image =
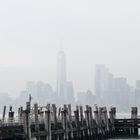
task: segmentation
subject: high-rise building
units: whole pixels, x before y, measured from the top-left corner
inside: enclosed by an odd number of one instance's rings
[[[42,81],[33,82],[35,81],[29,81],[28,83],[27,81],[25,92],[27,94],[23,94],[28,97],[29,94],[31,94],[33,101],[41,103],[39,102],[43,103],[42,102],[46,103],[46,102],[51,100],[54,96],[52,86],[47,83],[45,83]]]
[[[135,105],[136,106],[140,108],[140,103],[139,105],[140,97],[140,80],[136,80],[136,86],[134,99]]]
[[[57,70],[57,93],[59,98],[65,99],[66,97],[66,80],[67,82],[66,73],[66,57],[64,51],[60,50],[62,51],[59,51],[58,55]]]
[[[95,104],[95,94],[94,96],[90,90],[89,90],[85,92],[79,92],[77,95],[77,103],[83,105],[91,105],[91,106]]]
[[[114,105],[120,108],[123,106],[123,109],[126,110],[128,106],[128,104],[130,93],[131,92],[130,89],[129,85],[127,83],[127,79],[122,77],[118,78],[115,78],[113,74],[111,74],[106,66],[101,64],[97,64],[95,68],[95,90],[97,101],[99,104],[104,105],[111,106],[109,105]]]
[[[58,66],[57,73],[57,91],[58,99],[59,101],[57,102],[65,103],[70,102],[71,104],[74,100],[74,94],[72,82],[68,82],[67,80],[66,71],[66,57],[64,51],[60,50],[62,51],[59,51],[58,56],[58,64],[57,68]]]
[[[140,89],[140,80],[136,80],[136,89]]]
[[[66,97],[67,103],[72,104],[73,104],[75,100],[74,99],[74,92],[73,83],[71,81],[67,81],[67,88],[66,86],[67,90],[67,94]]]
[[[107,67],[106,69],[105,65],[101,64],[97,64],[95,68],[95,92],[97,99],[98,100],[102,102],[103,101],[105,101],[105,98],[103,98],[107,95],[105,94],[107,90],[108,92],[108,77],[109,73]]]

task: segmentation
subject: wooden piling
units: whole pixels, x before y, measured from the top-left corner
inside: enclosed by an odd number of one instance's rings
[[[23,124],[22,119],[22,117],[23,107],[19,107],[21,108],[18,108],[18,118],[19,124]]]
[[[112,107],[111,106],[109,113],[109,118],[110,122],[109,126],[110,134],[112,137],[115,136],[115,128],[114,124],[116,117],[116,108]]]
[[[62,111],[61,112],[62,120],[62,124],[64,132],[63,138],[64,140],[68,140],[68,122],[67,113],[68,109],[67,111],[67,107],[65,104],[64,107]]]
[[[6,108],[6,106],[4,106],[3,111],[2,123],[3,122],[5,122]]]
[[[74,138],[79,139],[81,138],[80,130],[80,126],[79,115],[79,106],[76,106],[76,110],[74,111],[75,123],[77,129],[77,133],[75,133],[75,135],[76,137]]]
[[[132,107],[131,110],[131,118],[134,119],[134,124],[132,124],[136,127],[132,129],[131,128],[131,132],[136,136],[138,136],[138,127],[137,129],[138,124],[137,120],[138,116],[138,111],[137,107]]]
[[[71,105],[66,105],[61,109],[60,107],[57,114],[57,109],[55,104],[45,106],[41,107],[37,105],[39,104],[34,104],[32,112],[30,112],[31,108],[31,104],[30,102],[26,102],[26,108],[24,111],[22,107],[18,109],[18,119],[19,123],[16,127],[22,131],[24,128],[24,132],[19,136],[26,136],[26,140],[30,140],[34,138],[38,140],[91,140],[95,139],[97,140],[106,139],[112,137],[110,136],[115,137],[115,133],[116,131],[116,135],[121,136],[121,135],[126,136],[138,136],[138,129],[140,125],[140,120],[138,117],[138,111],[136,107],[132,107],[131,114],[131,118],[125,119],[117,119],[116,116],[116,108],[112,107],[109,112],[109,116],[108,118],[107,108],[105,107],[96,107],[94,111],[94,117],[93,115],[93,111],[91,106],[86,105],[86,107],[84,111],[82,106],[76,106],[76,108],[74,111],[74,116],[72,113]],[[9,127],[7,125],[6,128],[8,134],[11,127],[15,129],[15,133],[17,136],[17,129],[13,127],[13,126],[14,118],[14,112],[10,106],[10,108],[8,117],[9,123],[8,122]],[[4,107],[3,114],[3,123],[5,119],[6,107]],[[3,130],[0,129],[0,135],[2,134]],[[0,127],[3,126],[1,122]],[[45,111],[45,116],[44,113],[44,109]],[[14,123],[15,126],[17,124],[15,123]]]
[[[83,108],[84,107],[80,106],[80,118],[81,126],[84,127],[84,119]],[[85,131],[83,130],[82,129],[81,134],[82,139],[84,139],[85,135]]]
[[[46,140],[51,140],[52,136],[51,135],[51,115],[50,104],[48,104],[46,108],[45,115],[45,129],[47,133],[47,135]]]
[[[52,104],[52,121],[54,125],[54,128],[57,129],[57,109],[55,104]]]
[[[13,123],[14,119],[14,111],[12,111],[12,106],[10,106],[8,118],[9,123]]]
[[[38,113],[38,104],[36,102],[34,105],[34,110],[35,122],[35,131],[38,132],[39,132],[39,126]]]
[[[68,121],[70,130],[71,130],[69,135],[70,139],[73,139],[73,133],[72,128],[73,130],[72,121],[72,116],[71,112],[72,114],[71,108],[71,104],[69,104],[68,107]]]

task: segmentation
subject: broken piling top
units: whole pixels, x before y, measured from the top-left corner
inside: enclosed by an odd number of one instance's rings
[[[80,106],[80,119],[83,126],[83,118],[84,120],[83,112],[83,108],[84,107]]]
[[[70,113],[72,113],[71,104],[68,104],[68,114],[70,118],[72,114]]]
[[[138,111],[137,107],[132,107],[131,110],[131,117],[132,119],[136,119],[138,116]]]
[[[47,140],[51,140],[52,139],[51,136],[51,108],[50,104],[47,104],[45,112],[45,117],[44,122],[45,120],[44,124],[45,122],[45,129],[48,135],[47,136]]]
[[[109,112],[110,120],[111,125],[112,123],[113,128],[111,129],[114,129],[114,122],[116,118],[116,108],[115,107],[111,107]]]
[[[97,104],[95,107],[94,113],[94,117],[96,125],[100,124],[99,123],[99,110]]]
[[[116,107],[111,107],[110,110],[109,114],[110,113],[112,113],[113,117],[113,119],[116,119]]]
[[[38,133],[39,129],[39,125],[38,112],[39,112],[38,109],[38,104],[36,102],[34,105],[34,110],[35,122],[35,129]]]
[[[6,111],[6,106],[4,106],[3,111],[3,116],[2,120],[4,123],[5,119]]]
[[[55,127],[57,126],[57,108],[55,104],[52,104],[52,121]]]
[[[31,103],[30,102],[26,102],[26,109],[27,113],[30,113],[31,109]]]
[[[10,106],[9,111],[8,118],[9,122],[13,122],[14,120],[14,111],[12,111],[12,106]]]

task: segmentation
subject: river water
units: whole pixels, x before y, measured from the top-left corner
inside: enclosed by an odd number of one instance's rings
[[[138,139],[134,138],[124,139],[118,138],[120,139],[108,139],[111,140],[139,140],[140,138],[136,138]]]

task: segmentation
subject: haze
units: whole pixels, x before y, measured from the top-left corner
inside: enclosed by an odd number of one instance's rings
[[[139,64],[140,56],[140,7],[139,9],[140,1],[138,0],[133,1],[129,0],[74,0],[66,1],[68,0],[44,0],[40,1],[36,0],[26,0],[22,1],[16,0],[4,0],[0,2],[0,92],[8,92],[14,99],[24,87],[27,81],[36,81],[41,80],[50,83],[56,89],[57,54],[61,47],[65,51],[67,58],[67,73],[68,79],[72,80],[74,84],[75,92],[90,89],[94,91],[94,68],[95,64],[105,64],[110,70],[113,73],[117,76],[124,76],[128,78],[128,82],[132,85],[135,85],[135,80],[140,79],[140,62]]]

